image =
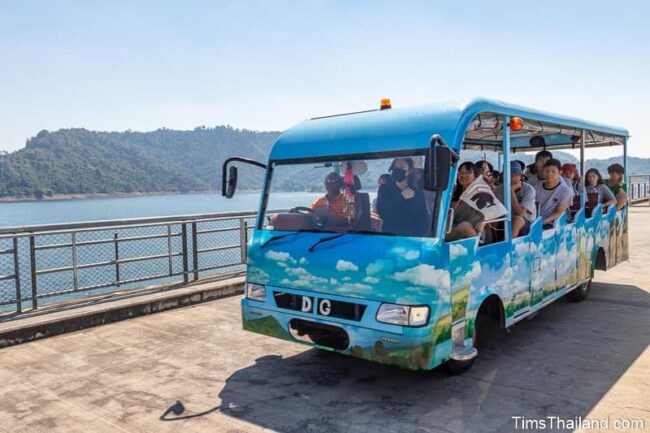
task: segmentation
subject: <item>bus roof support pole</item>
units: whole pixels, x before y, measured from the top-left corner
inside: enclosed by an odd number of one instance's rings
[[[512,228],[511,205],[512,207],[511,198],[511,184],[510,179],[511,175],[510,170],[510,129],[509,125],[510,121],[510,116],[504,116],[503,123],[503,175],[504,199],[504,205],[508,211],[506,225],[506,231],[508,239],[512,239]]]
[[[580,143],[580,171],[581,183],[583,187],[581,195],[581,208],[584,208],[586,203],[585,181],[585,170],[586,166],[585,155],[586,131],[582,130],[581,138]]]
[[[629,189],[629,185],[627,173],[627,137],[623,137],[623,171],[626,173],[623,173],[623,181],[628,187]]]

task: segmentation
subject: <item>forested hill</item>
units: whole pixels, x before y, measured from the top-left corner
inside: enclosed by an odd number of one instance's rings
[[[25,148],[9,154],[0,154],[0,196],[16,195],[37,196],[56,194],[73,194],[131,192],[204,191],[216,189],[220,181],[220,166],[226,157],[236,155],[265,160],[271,147],[280,132],[261,132],[235,129],[224,125],[212,128],[199,127],[191,131],[161,129],[151,132],[99,132],[82,129],[65,129],[54,132],[42,131],[34,137],[28,140]],[[240,173],[239,188],[260,187],[260,170],[243,168]]]
[[[54,132],[42,131],[27,141],[25,148],[9,154],[0,154],[0,197],[17,196],[41,198],[56,194],[129,193],[180,192],[215,190],[220,186],[221,166],[225,158],[235,155],[248,157],[264,161],[280,132],[262,132],[235,129],[227,126],[218,126],[211,128],[199,127],[189,131],[162,129],[150,132],[99,132],[82,129],[65,129]],[[322,190],[322,176],[311,170],[296,168],[296,174],[283,182],[282,188],[286,190]],[[263,173],[259,168],[240,165],[238,190],[261,188]],[[629,158],[629,173],[650,173],[650,159]],[[606,166],[613,162],[622,162],[620,157],[606,160],[588,160],[586,166],[599,168],[606,176]],[[483,158],[483,152],[464,151],[462,158],[476,161]],[[573,156],[558,151],[556,156],[564,162],[576,162]],[[532,163],[532,155],[516,154],[516,158]],[[496,156],[487,154],[496,164]]]

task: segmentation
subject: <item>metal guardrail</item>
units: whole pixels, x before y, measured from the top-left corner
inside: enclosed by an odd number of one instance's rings
[[[243,269],[246,262],[246,244],[255,221],[255,211],[133,219],[4,228],[0,228],[0,308],[15,305],[16,312],[21,312],[25,302],[36,310],[40,299],[64,300],[82,292],[106,293],[118,289],[138,287],[138,283],[153,280],[163,282],[196,280],[202,275]]]
[[[630,175],[628,179],[629,184],[628,193],[629,199],[631,203],[636,203],[648,200],[650,205],[650,174],[640,174],[638,175]]]
[[[197,280],[202,275],[243,269],[246,262],[246,245],[255,220],[255,212],[240,212],[115,220],[47,225],[0,228],[0,310],[14,304],[17,312],[21,312],[23,303],[31,303],[32,308],[37,309],[39,300],[44,298],[65,299],[83,292],[103,293],[121,289],[138,287],[138,283],[154,280],[162,282]],[[629,199],[631,203],[650,202],[650,174],[629,175]]]

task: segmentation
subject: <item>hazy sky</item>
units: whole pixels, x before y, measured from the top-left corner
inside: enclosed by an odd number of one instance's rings
[[[282,130],[308,117],[377,107],[381,97],[391,97],[394,107],[485,96],[625,127],[631,131],[631,155],[650,157],[649,89],[650,65],[650,8],[645,1],[462,1],[289,1],[46,1],[0,0],[0,150],[16,150],[41,129],[80,127],[99,130],[152,130],[161,127],[180,129],[227,124],[248,129]]]

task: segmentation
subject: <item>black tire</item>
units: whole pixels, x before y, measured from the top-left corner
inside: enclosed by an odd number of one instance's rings
[[[588,281],[573,290],[566,295],[567,300],[574,302],[581,302],[587,299],[590,291],[591,281],[592,280],[588,280]]]
[[[469,370],[472,366],[476,358],[465,361],[461,361],[450,359],[445,363],[445,367],[448,373],[452,375],[458,375],[463,373]]]
[[[463,373],[469,370],[473,365],[476,359],[476,357],[469,360],[463,361],[451,359],[445,363],[445,368],[448,374],[453,375],[458,375]],[[478,328],[483,320],[479,320],[479,315],[477,314],[474,328],[473,337],[473,345],[476,349],[478,346]]]

